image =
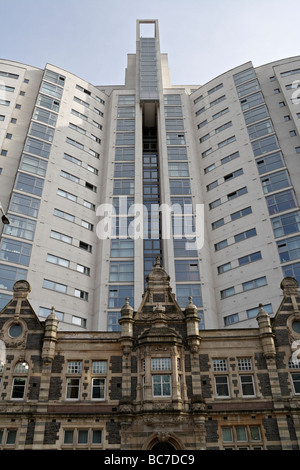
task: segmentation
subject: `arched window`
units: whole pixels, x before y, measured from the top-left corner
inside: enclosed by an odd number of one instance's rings
[[[28,372],[29,367],[27,363],[23,361],[24,362],[18,362],[15,367],[14,372],[17,374],[27,374]]]

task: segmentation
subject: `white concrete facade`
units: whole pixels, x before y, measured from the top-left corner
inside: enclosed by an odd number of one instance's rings
[[[279,286],[284,276],[300,277],[300,220],[299,216],[300,144],[299,134],[300,102],[297,98],[297,87],[300,82],[300,57],[285,59],[255,68],[248,62],[215,78],[205,85],[171,85],[166,54],[160,54],[158,22],[154,20],[137,20],[137,54],[129,54],[124,85],[96,86],[58,67],[47,64],[44,70],[7,60],[0,60],[0,201],[11,223],[3,227],[0,256],[0,296],[3,307],[10,298],[14,281],[25,277],[33,287],[29,302],[42,319],[54,305],[60,317],[60,329],[114,330],[118,328],[118,314],[126,296],[137,309],[144,290],[144,277],[156,256],[160,256],[166,271],[170,274],[173,291],[184,309],[190,295],[199,308],[200,328],[247,327],[256,326],[254,319],[259,303],[263,304],[269,313],[275,313],[281,301]],[[132,203],[191,204],[195,215],[197,204],[204,205],[204,246],[197,252],[186,252],[180,243],[161,239],[123,238],[119,232],[114,239],[99,237],[102,204],[119,204],[126,196]],[[140,38],[140,28],[144,23],[154,25],[154,37]],[[167,220],[160,216],[160,236]]]

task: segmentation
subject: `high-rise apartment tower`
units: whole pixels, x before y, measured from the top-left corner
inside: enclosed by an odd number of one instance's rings
[[[181,307],[185,308],[191,295],[199,310],[200,328],[245,327],[254,326],[259,303],[269,313],[276,312],[281,300],[279,286],[284,276],[300,277],[300,220],[299,216],[300,144],[299,134],[300,102],[297,89],[300,83],[300,56],[281,60],[255,68],[248,62],[215,78],[205,85],[170,85],[167,54],[161,54],[157,20],[137,20],[136,54],[129,54],[124,86],[96,86],[56,66],[47,64],[44,70],[8,60],[0,60],[0,201],[10,223],[2,226],[0,258],[0,294],[2,307],[9,301],[15,280],[27,279],[32,287],[30,302],[41,318],[47,316],[54,305],[62,329],[117,330],[119,313],[126,297],[134,308],[138,307],[145,288],[145,278],[158,257],[170,276],[172,288]],[[193,245],[187,236],[195,232],[204,207],[204,243]]]

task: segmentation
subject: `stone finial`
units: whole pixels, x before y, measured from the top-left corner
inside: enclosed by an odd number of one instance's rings
[[[57,320],[58,322],[58,318],[55,313],[55,308],[54,305],[51,309],[51,313],[48,315],[47,319],[50,320]]]
[[[189,295],[188,300],[189,301],[186,307],[186,309],[197,309],[196,305],[193,303],[193,299],[191,295],[190,297]]]
[[[24,300],[28,299],[29,294],[31,291],[31,287],[27,280],[20,280],[18,281],[16,281],[13,287],[13,295],[14,299],[18,299],[20,298]]]
[[[53,331],[56,331],[59,320],[55,313],[55,307],[51,307],[51,312],[47,317],[45,321],[45,326],[46,332],[52,331],[51,332],[52,335]],[[46,337],[50,336],[46,334]]]
[[[157,305],[153,307],[153,315],[152,319],[153,323],[157,326],[164,326],[167,324],[165,316],[165,312],[166,310],[162,303],[158,303]]]
[[[299,291],[298,289],[299,285],[297,280],[295,278],[291,277],[285,277],[282,281],[280,285],[281,289],[283,290],[283,294],[286,296],[294,295],[298,296],[299,295]]]
[[[197,307],[193,302],[191,295],[189,298],[188,296],[189,302],[186,306],[185,309],[186,318],[189,319],[187,318],[197,317],[197,321],[199,320],[198,317],[198,309]]]
[[[257,317],[260,317],[269,316],[267,312],[263,309],[263,304],[259,304],[259,311],[257,315]]]
[[[126,297],[125,300],[125,304],[122,306],[121,311],[121,316],[132,315],[133,309],[129,302],[129,297]]]

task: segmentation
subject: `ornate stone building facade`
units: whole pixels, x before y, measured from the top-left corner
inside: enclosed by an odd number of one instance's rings
[[[39,321],[28,300],[30,286],[27,281],[17,281],[14,286],[14,297],[0,313],[0,449],[75,449],[187,451],[236,449],[265,450],[300,450],[300,362],[297,356],[300,343],[300,300],[297,282],[292,277],[282,280],[283,300],[273,320],[260,306],[257,318],[257,329],[199,330],[197,308],[190,298],[185,309],[180,308],[170,286],[168,275],[158,260],[147,278],[147,285],[139,309],[135,312],[127,300],[121,311],[121,332],[109,332],[59,331],[59,323],[54,310],[44,322]]]

